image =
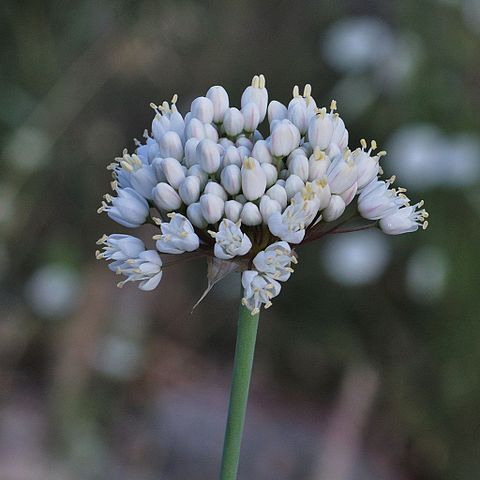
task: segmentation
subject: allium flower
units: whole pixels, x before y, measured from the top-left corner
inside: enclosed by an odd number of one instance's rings
[[[232,105],[224,87],[214,86],[192,102],[190,111],[183,116],[176,107],[177,96],[159,106],[152,104],[155,113],[150,132],[146,131],[144,143],[137,142],[134,153],[125,152],[109,167],[113,175],[112,187],[116,195],[107,194],[99,210],[124,227],[133,228],[148,223],[160,228],[154,237],[156,250],[146,250],[142,241],[129,235],[114,234],[100,239],[103,250],[96,255],[110,262],[109,268],[127,278],[118,285],[137,280],[141,289],[150,290],[157,286],[162,276],[162,262],[158,253],[176,255],[191,252],[209,259],[209,285],[234,269],[242,271],[243,303],[254,316],[262,306],[268,308],[281,289],[281,284],[290,278],[297,257],[292,248],[317,239],[327,234],[377,227],[387,234],[396,235],[427,227],[427,215],[422,202],[411,205],[404,188],[393,188],[394,178],[382,181],[380,161],[386,152],[376,152],[376,142],[362,139],[358,148],[349,148],[349,134],[333,100],[329,108],[317,106],[310,84],[305,86],[302,94],[297,86],[288,105],[269,99],[264,76],[256,76],[242,94],[239,108]]]

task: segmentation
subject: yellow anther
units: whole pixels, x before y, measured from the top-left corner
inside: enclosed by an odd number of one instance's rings
[[[108,238],[109,237],[105,234],[103,234],[102,237],[99,238],[96,242],[97,245],[100,245],[105,243]]]
[[[367,143],[365,139],[363,137],[360,141],[360,143],[363,149],[366,149],[367,147]]]
[[[125,170],[129,172],[133,172],[134,170],[133,166],[126,161],[122,160],[120,163],[121,167]]]
[[[312,88],[310,84],[306,84],[304,88],[304,92],[303,95],[305,98],[309,98],[311,95]]]
[[[254,169],[255,165],[255,159],[252,157],[246,157],[244,161],[243,166],[247,169]]]
[[[333,111],[337,110],[337,102],[334,100],[332,100],[330,106],[331,111]]]
[[[372,140],[371,143],[371,147],[372,151],[376,150],[377,148],[377,142],[374,140]]]
[[[319,146],[316,146],[314,149],[313,153],[315,160],[323,160],[325,157],[325,153],[321,150]]]

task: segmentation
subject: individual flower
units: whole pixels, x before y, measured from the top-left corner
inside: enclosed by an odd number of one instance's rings
[[[138,288],[145,291],[149,291],[155,289],[158,285],[162,277],[162,261],[157,251],[153,250],[146,250],[139,253],[136,257],[127,259],[126,261],[117,266],[115,272],[120,275],[126,276],[127,278],[117,284],[120,288],[128,282],[140,282]]]
[[[253,260],[253,264],[257,271],[266,275],[275,280],[283,282],[287,281],[293,271],[291,267],[292,263],[298,263],[292,252],[290,245],[287,242],[281,241],[269,245],[265,250],[258,253]]]
[[[242,256],[248,253],[252,246],[252,244],[248,236],[241,231],[240,222],[235,223],[225,217],[220,224],[218,232],[209,231],[209,233],[215,240],[214,253],[215,257],[224,260],[229,260],[236,256]]]
[[[420,209],[423,205],[423,201],[422,201],[412,206],[404,206],[393,213],[380,219],[379,225],[382,231],[390,235],[397,235],[416,231],[420,226],[424,229],[426,229],[428,225],[428,214],[424,209]]]
[[[389,187],[394,183],[395,177],[386,181],[378,180],[374,180],[360,193],[358,201],[358,210],[362,217],[371,220],[378,220],[395,212],[400,207],[408,203],[408,198],[404,195],[405,189],[393,189]]]
[[[98,210],[99,213],[106,212],[109,217],[121,225],[130,228],[135,228],[145,223],[149,213],[149,207],[147,201],[131,187],[123,188],[115,187],[117,196],[113,197],[107,193],[104,197],[106,201],[102,202],[102,206]],[[109,206],[107,202],[112,203]]]
[[[121,234],[114,234],[109,236],[104,235],[97,241],[97,245],[103,245],[102,251],[97,250],[96,257],[98,259],[114,260],[108,267],[113,271],[120,265],[128,259],[137,257],[145,248],[144,242],[133,236]]]
[[[171,213],[167,215],[171,220],[168,222],[158,222],[162,233],[161,235],[156,235],[152,238],[156,241],[156,247],[159,252],[169,254],[179,254],[196,250],[199,248],[199,236],[194,232],[194,228],[188,219],[182,215],[177,213]]]
[[[242,304],[248,308],[251,312],[253,316],[259,312],[262,305],[266,308],[269,308],[272,304],[271,299],[275,297],[280,293],[281,287],[280,283],[268,276],[260,273],[255,270],[248,270],[243,272],[242,277],[242,284],[244,293],[244,297],[242,299]]]

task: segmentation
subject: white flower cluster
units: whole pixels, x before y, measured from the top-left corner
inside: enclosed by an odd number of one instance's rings
[[[127,277],[120,285],[130,281],[140,281],[140,289],[154,289],[162,277],[162,263],[158,254],[180,254],[199,250],[222,261],[235,261],[247,266],[243,273],[244,304],[255,314],[262,305],[268,307],[292,272],[290,264],[296,262],[289,244],[298,244],[328,222],[340,220],[347,206],[357,197],[357,215],[376,223],[385,233],[395,235],[427,227],[425,210],[421,210],[422,202],[411,206],[403,188],[391,188],[394,179],[379,180],[382,170],[378,162],[385,152],[376,153],[376,144],[373,140],[370,146],[362,139],[361,146],[352,151],[348,147],[348,132],[342,119],[336,112],[336,102],[332,101],[329,109],[318,108],[308,84],[301,95],[298,87],[293,88],[293,97],[287,106],[275,100],[269,102],[264,75],[255,76],[241,96],[241,109],[231,106],[227,91],[221,86],[211,87],[205,95],[194,100],[188,113],[183,117],[176,108],[176,94],[170,104],[151,105],[155,112],[150,132],[145,131],[145,143],[138,142],[134,154],[126,152],[108,167],[113,173],[112,188],[117,195],[106,195],[99,212],[106,211],[109,217],[125,227],[134,228],[146,223],[157,225],[161,233],[154,236],[157,250],[146,250],[142,241],[127,235],[112,235],[99,239],[104,249],[96,255],[112,262],[109,268]],[[264,131],[260,125],[266,117],[269,122]]]

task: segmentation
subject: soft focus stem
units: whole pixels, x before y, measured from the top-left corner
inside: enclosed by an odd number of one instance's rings
[[[224,443],[220,476],[220,480],[236,480],[240,454],[241,444],[251,376],[259,317],[259,314],[254,315],[244,306],[240,304],[235,354],[228,415]]]

